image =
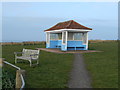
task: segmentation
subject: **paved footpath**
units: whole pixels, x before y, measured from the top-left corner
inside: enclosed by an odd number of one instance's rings
[[[71,72],[71,78],[69,82],[68,83],[68,87],[71,88],[92,88],[90,83],[91,83],[90,77],[88,71],[87,72],[86,67],[84,63],[83,55],[79,53],[75,53],[74,56],[75,54],[75,59],[73,64],[73,68]]]

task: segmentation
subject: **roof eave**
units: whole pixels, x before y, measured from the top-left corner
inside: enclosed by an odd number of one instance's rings
[[[60,32],[65,31],[71,31],[75,32],[73,31],[84,32],[88,32],[92,30],[86,29],[59,29],[55,30],[48,30],[50,31],[46,30],[43,32],[57,32],[60,31],[58,32],[62,31]]]

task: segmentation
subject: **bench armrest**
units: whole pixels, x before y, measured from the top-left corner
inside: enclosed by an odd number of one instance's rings
[[[23,54],[23,52],[14,52],[14,54]]]

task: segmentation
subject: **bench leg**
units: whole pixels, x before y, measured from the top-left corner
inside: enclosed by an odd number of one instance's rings
[[[39,64],[39,60],[37,60],[37,64]]]
[[[33,61],[29,60],[30,64],[30,68],[32,66],[32,62]]]
[[[17,63],[17,58],[15,56],[15,63]]]

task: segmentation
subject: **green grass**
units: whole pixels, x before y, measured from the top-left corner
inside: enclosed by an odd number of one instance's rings
[[[2,89],[2,68],[0,66],[0,90]]]
[[[89,71],[91,75],[92,79],[92,86],[95,88],[118,88],[118,43],[116,42],[102,42],[98,43],[91,43],[89,44],[90,49],[99,50],[104,52],[93,53],[89,53],[83,54],[85,59],[86,65],[87,63],[87,68]]]
[[[73,58],[73,54],[58,54],[42,51],[40,52],[40,56],[39,60],[40,64],[38,66],[34,67],[29,67],[29,62],[19,63],[15,64],[18,66],[25,70],[26,70],[25,83],[26,81],[26,88],[63,88],[67,87],[67,83],[69,79],[69,74],[71,70],[72,66]],[[14,64],[14,54],[12,53],[17,52],[22,52],[20,51],[24,48],[33,49],[41,47],[46,47],[43,45],[10,45],[6,46],[3,46],[2,51],[3,51],[2,54],[4,59],[5,57],[6,61],[7,61]]]
[[[0,66],[0,89],[2,89],[2,68]],[[2,46],[0,44],[0,59],[2,56]]]
[[[73,54],[58,54],[41,51],[40,54],[40,65],[35,67],[29,67],[29,62],[19,63],[15,64],[25,70],[26,70],[26,78],[25,80],[27,89],[28,88],[63,88],[67,87],[67,85],[69,78],[69,73],[72,68],[73,58]],[[92,81],[92,86],[95,88],[117,88],[118,86],[118,43],[116,42],[112,42],[104,42],[94,43],[90,43],[89,46],[91,50],[99,50],[104,52],[85,53],[83,54],[85,59],[85,63],[87,64],[87,68],[90,73]],[[13,52],[22,52],[20,51],[24,48],[34,49],[40,47],[45,47],[45,45],[10,45],[6,46],[3,46],[3,58],[4,58],[9,62],[13,63],[14,65],[14,56]]]

